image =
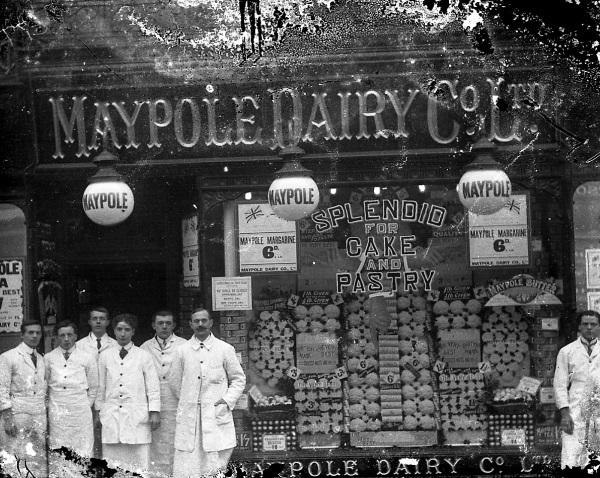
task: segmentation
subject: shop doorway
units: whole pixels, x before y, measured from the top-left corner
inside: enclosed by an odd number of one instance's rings
[[[152,337],[154,332],[150,325],[153,312],[167,307],[167,290],[165,266],[163,263],[129,263],[127,264],[100,264],[76,266],[73,276],[77,289],[80,314],[79,322],[80,336],[90,332],[87,322],[87,312],[91,306],[102,305],[110,311],[112,317],[121,313],[131,313],[138,317],[139,325],[133,340],[135,344],[139,346],[146,340]],[[111,327],[108,334],[114,336]]]

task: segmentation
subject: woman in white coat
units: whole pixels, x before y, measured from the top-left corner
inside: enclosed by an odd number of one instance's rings
[[[118,347],[109,349],[100,355],[99,364],[99,388],[95,406],[99,411],[102,428],[102,441],[103,455],[109,466],[118,467],[128,470],[148,471],[149,465],[149,455],[152,429],[160,427],[160,382],[150,354],[134,345],[131,340],[137,326],[137,318],[129,314],[120,314],[113,319],[113,325]]]
[[[175,351],[171,371],[171,382],[174,392],[179,400],[176,420],[175,447],[173,474],[178,478],[196,477],[207,474],[214,474],[226,467],[236,442],[232,410],[245,388],[246,378],[232,346],[214,337],[210,332],[213,322],[205,309],[198,309],[192,312],[191,326],[195,333],[191,339]]]

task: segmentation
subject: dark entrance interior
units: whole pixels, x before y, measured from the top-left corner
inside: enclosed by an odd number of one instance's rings
[[[87,312],[91,306],[101,305],[107,308],[111,314],[111,318],[120,313],[131,313],[138,317],[139,325],[133,340],[136,345],[141,345],[144,341],[153,336],[153,331],[151,327],[151,318],[153,313],[158,310],[167,307],[167,288],[165,267],[164,263],[131,263],[127,264],[104,264],[82,265],[75,266],[72,275],[73,281],[77,288],[80,314],[79,324],[81,337],[90,331],[87,321]],[[108,333],[113,337],[112,327],[109,327]]]

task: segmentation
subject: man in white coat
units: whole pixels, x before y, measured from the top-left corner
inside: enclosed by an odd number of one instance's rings
[[[97,362],[102,353],[113,347],[118,347],[117,342],[106,333],[110,321],[109,311],[104,307],[99,306],[91,309],[90,308],[88,322],[91,328],[91,332],[77,342],[77,346],[81,351],[86,352],[95,357]],[[102,447],[101,426],[97,411],[93,409],[94,427],[94,437],[93,458],[102,459]]]
[[[111,338],[106,332],[109,324],[110,318],[108,310],[103,307],[95,307],[89,311],[89,317],[88,322],[91,328],[91,332],[86,336],[80,339],[76,344],[81,350],[97,357],[103,352],[112,347],[117,347],[117,343],[115,339]]]
[[[226,468],[236,442],[232,411],[245,387],[246,377],[232,346],[216,338],[211,332],[213,322],[208,312],[204,309],[195,309],[192,314],[190,323],[195,335],[185,344],[176,350],[171,369],[173,391],[179,399],[175,440],[175,450],[173,476],[177,478],[187,478],[222,472]]]
[[[160,380],[161,410],[161,422],[160,427],[152,432],[152,441],[150,455],[150,467],[157,476],[168,476],[172,475],[174,448],[174,442],[177,406],[178,401],[170,386],[170,372],[174,351],[187,341],[173,333],[175,326],[174,314],[167,310],[162,310],[154,314],[152,321],[152,326],[156,333],[154,337],[142,344],[141,348],[151,354]]]
[[[28,469],[36,477],[48,476],[46,448],[47,421],[46,416],[46,387],[44,358],[36,350],[42,337],[42,326],[38,321],[24,320],[21,326],[21,343],[16,347],[0,355],[0,409],[2,425],[0,429],[0,449],[18,457],[22,475],[26,475]]]
[[[98,388],[98,370],[95,357],[83,351],[76,345],[77,335],[76,325],[72,321],[65,320],[60,322],[54,327],[59,346],[45,356],[46,372],[46,377],[48,384],[48,404],[49,448],[55,450],[65,447],[83,457],[91,457],[94,441],[94,433],[92,411]],[[51,452],[49,462],[52,473],[54,456]]]
[[[152,430],[160,427],[160,383],[150,354],[134,345],[131,341],[137,327],[137,318],[129,314],[119,314],[112,320],[118,347],[112,348],[101,354],[98,365],[99,373],[99,388],[95,406],[99,410],[102,427],[102,440],[103,456],[110,466],[146,474],[149,468],[149,456]]]
[[[589,458],[585,444],[586,421],[581,415],[582,411],[581,405],[587,380],[593,363],[597,361],[600,356],[600,349],[597,345],[600,320],[600,314],[591,310],[587,310],[578,314],[578,324],[580,335],[575,341],[562,348],[558,353],[554,378],[555,403],[561,414],[562,447],[561,460],[561,468],[572,467],[586,467]]]

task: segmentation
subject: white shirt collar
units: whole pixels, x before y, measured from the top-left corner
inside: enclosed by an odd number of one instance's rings
[[[30,355],[35,352],[36,352],[36,350],[30,347],[23,342],[21,344],[23,348],[24,351]]]
[[[194,335],[193,337],[195,341],[194,344],[194,348],[196,349],[200,347],[202,344],[206,348],[210,350],[214,342],[214,336],[211,332],[208,337],[203,341],[201,341]]]
[[[67,353],[72,354],[76,347],[75,343],[71,348],[67,350],[61,347],[59,347],[62,353],[69,352]]]
[[[129,342],[128,344],[123,347],[121,347],[119,344],[119,351],[122,348],[125,348],[125,350],[130,351],[133,346],[134,346],[133,342]]]
[[[593,338],[591,341],[587,341],[582,335],[580,338],[580,339],[583,344],[587,346],[593,346],[597,343],[598,339],[597,338]]]
[[[89,336],[91,340],[95,343],[97,342],[98,337],[97,337],[92,333],[94,332],[90,332]],[[108,339],[108,335],[105,331],[105,334],[101,337],[99,338],[101,342],[106,342]]]

